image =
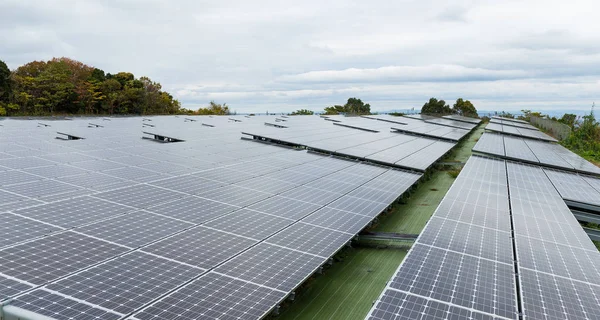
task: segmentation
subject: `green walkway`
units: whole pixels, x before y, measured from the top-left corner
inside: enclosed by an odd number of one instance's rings
[[[289,320],[330,319],[363,319],[368,313],[374,301],[379,297],[387,282],[392,276],[406,255],[406,250],[394,248],[381,248],[360,247],[347,249],[335,258],[339,260],[322,274],[311,280],[299,290],[295,301],[282,308],[282,314],[276,319]],[[448,168],[449,171],[435,171],[430,175],[430,179],[419,184],[405,204],[396,204],[389,213],[379,219],[379,223],[373,227],[373,231],[408,233],[419,234],[452,184],[454,179],[449,172],[453,168]],[[456,163],[455,167],[459,167],[470,157],[472,148],[483,132],[484,125],[480,125],[468,138],[461,142],[443,162],[448,163]]]

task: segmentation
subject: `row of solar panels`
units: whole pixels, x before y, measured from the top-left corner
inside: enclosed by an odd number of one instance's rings
[[[534,166],[476,157],[470,159],[369,314],[368,319],[491,319],[540,319],[592,319],[600,313],[600,272],[597,267],[600,262],[600,255],[541,168]]]
[[[391,203],[420,178],[419,174],[239,140],[238,123],[221,123],[211,128],[188,123],[178,131],[187,138],[185,143],[169,144],[141,143],[137,130],[131,130],[132,119],[112,120],[104,127],[86,133],[86,139],[61,142],[50,140],[48,127],[22,129],[28,121],[11,126],[0,139],[0,190],[2,197],[0,217],[9,223],[0,226],[0,301],[8,298],[3,309],[4,314],[20,316],[26,311],[56,318],[118,319],[129,316],[136,319],[261,318],[269,312]],[[156,127],[167,127],[182,120],[153,118]],[[30,140],[21,136],[29,130]]]
[[[486,126],[486,130],[487,130],[504,134],[516,136],[526,138],[534,139],[546,141],[555,142],[558,140],[540,131],[523,128],[516,127],[512,125],[505,125],[497,123],[490,123]]]
[[[490,119],[490,123],[494,123],[506,126],[514,126],[512,127],[527,129],[539,131],[539,129],[534,126],[527,123],[523,123],[506,120],[494,118]]]
[[[600,261],[600,255],[565,202],[583,204],[586,209],[600,208],[600,178],[592,176],[500,160],[472,157],[466,165],[403,263],[368,316],[373,319],[427,319],[432,318],[523,319],[592,319],[599,312],[600,272],[596,267]],[[485,133],[473,150],[498,157],[556,167],[557,163],[573,171],[589,171],[597,173],[595,166],[558,145],[527,139],[520,139],[505,135]]]
[[[291,145],[300,146],[329,153],[420,171],[424,171],[445,154],[454,146],[455,142],[463,138],[476,124],[441,118],[432,118],[424,121],[406,117],[379,116],[349,117],[329,117],[325,120],[334,120],[338,122],[325,121],[304,123],[297,125],[291,122],[286,128],[267,127],[244,131],[244,134],[255,138],[278,142]],[[447,124],[441,125],[428,122],[440,120],[444,122],[458,122],[469,128],[469,130],[452,127]],[[390,128],[397,133],[390,132]]]
[[[577,172],[595,174],[600,174],[600,169],[576,154],[558,144],[550,143],[532,139],[522,138],[495,133],[484,133],[480,138],[472,151],[474,151],[507,159],[511,159],[524,162],[562,169],[565,169]]]

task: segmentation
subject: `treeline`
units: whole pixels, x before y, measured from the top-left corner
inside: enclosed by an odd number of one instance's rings
[[[154,82],[148,77],[136,78],[132,73],[124,72],[112,74],[69,58],[55,58],[49,61],[33,61],[10,71],[4,62],[0,60],[0,115],[41,115],[64,114],[175,114],[180,112],[181,107],[179,102],[168,93],[162,90],[160,83]]]

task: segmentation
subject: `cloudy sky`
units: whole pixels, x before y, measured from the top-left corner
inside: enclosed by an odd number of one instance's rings
[[[0,0],[0,57],[13,69],[32,60],[46,60],[54,57],[67,56],[110,72],[129,71],[138,76],[149,76],[178,98],[185,108],[196,109],[212,100],[225,102],[238,112],[286,112],[301,108],[320,110],[332,104],[342,104],[350,97],[358,97],[371,104],[373,110],[419,109],[428,98],[433,96],[450,101],[460,97],[472,100],[479,110],[519,110],[524,108],[538,110],[589,109],[593,101],[600,102],[600,1],[554,0],[407,1],[403,0],[370,1],[287,1],[117,0]]]

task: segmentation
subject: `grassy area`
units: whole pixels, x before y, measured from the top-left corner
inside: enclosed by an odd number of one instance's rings
[[[347,256],[340,262],[335,263],[327,270],[325,275],[318,277],[307,284],[293,303],[280,315],[280,319],[298,320],[319,319],[362,319],[366,315],[388,281],[404,258],[407,252],[405,250],[366,248],[348,249]]]
[[[289,320],[330,319],[363,319],[379,295],[406,255],[406,249],[386,249],[366,247],[358,247],[345,250],[335,258],[341,260],[326,270],[324,275],[310,280],[297,294],[296,301],[283,308],[282,312],[278,319]],[[483,132],[483,126],[480,126],[466,139],[459,144],[442,162],[455,162],[457,166],[452,166],[431,173],[428,180],[420,182],[416,188],[411,192],[410,197],[404,204],[396,204],[390,212],[380,217],[378,223],[371,228],[374,231],[416,234],[420,233],[455,179],[451,173],[470,157],[472,148]]]

